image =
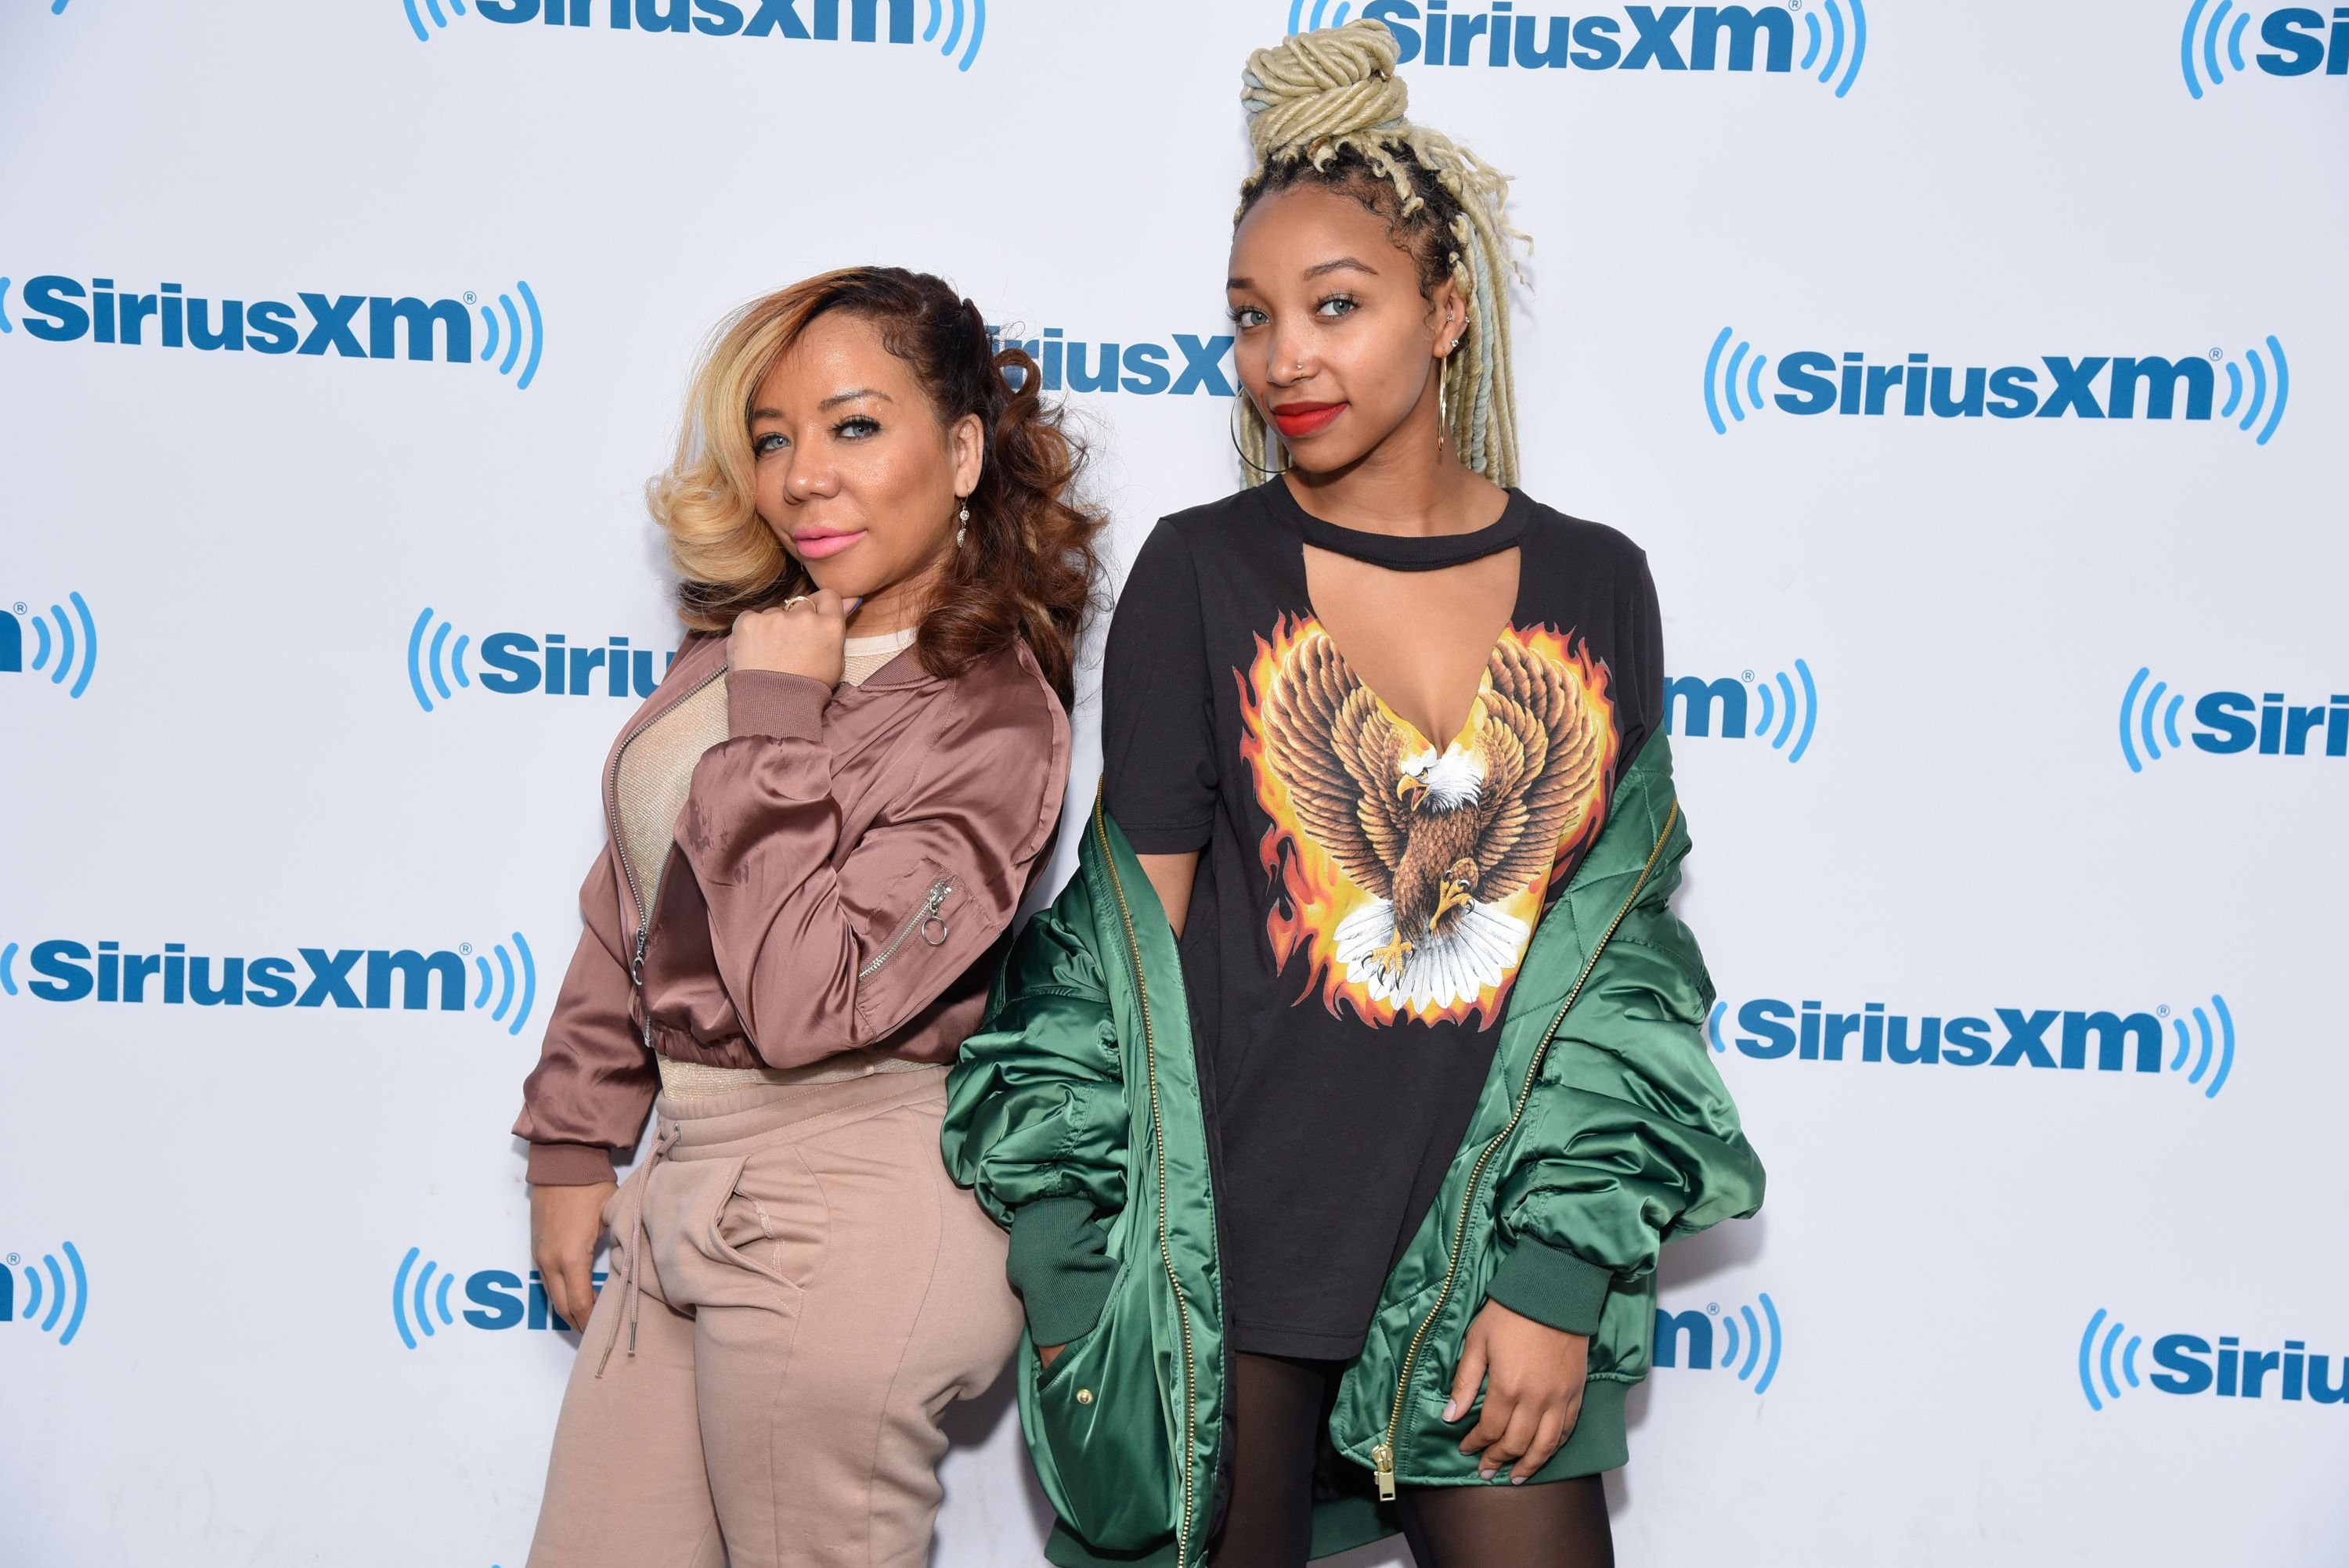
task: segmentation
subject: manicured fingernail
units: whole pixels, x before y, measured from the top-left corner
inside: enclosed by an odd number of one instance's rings
[[[1443,1410],[1443,1419],[1448,1422],[1456,1418],[1456,1401],[1448,1400]]]
[[[1527,1478],[1523,1475],[1513,1474],[1511,1478],[1511,1484],[1520,1486],[1526,1483]]]

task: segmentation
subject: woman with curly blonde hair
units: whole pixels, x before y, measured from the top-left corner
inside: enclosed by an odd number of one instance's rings
[[[1079,459],[1023,354],[993,352],[978,311],[935,276],[864,267],[815,277],[751,304],[724,326],[697,377],[677,461],[650,489],[669,543],[688,635],[661,686],[621,731],[602,773],[607,838],[582,892],[583,934],[523,1093],[534,1255],[556,1312],[586,1326],[555,1434],[533,1568],[920,1563],[929,1549],[947,1406],[991,1384],[1019,1336],[1002,1234],[938,1166],[946,1065],[977,1019],[999,945],[1052,838],[1066,782],[1075,640],[1096,580],[1095,518],[1070,499]],[[633,1147],[650,1107],[653,1146],[616,1188],[612,1154]],[[608,1228],[612,1288],[594,1289],[592,1255]]]

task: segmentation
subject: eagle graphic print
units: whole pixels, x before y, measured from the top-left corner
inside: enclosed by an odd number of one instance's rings
[[[1266,925],[1278,972],[1300,960],[1306,972],[1298,1004],[1315,995],[1335,1016],[1341,1001],[1366,1023],[1383,1026],[1403,1019],[1496,1022],[1552,883],[1567,876],[1601,825],[1619,746],[1607,665],[1550,627],[1505,628],[1492,649],[1462,732],[1438,745],[1392,711],[1356,675],[1316,618],[1283,615],[1247,671],[1237,670],[1243,743],[1258,802],[1269,821],[1257,852],[1277,891]]]

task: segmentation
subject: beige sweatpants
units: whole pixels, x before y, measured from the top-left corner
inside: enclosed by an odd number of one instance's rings
[[[946,1174],[937,1146],[945,1095],[943,1068],[657,1101],[655,1143],[605,1209],[615,1247],[563,1401],[530,1568],[921,1568],[942,1494],[936,1470],[948,1445],[939,1422],[949,1403],[981,1393],[1003,1369],[1019,1335],[1020,1310],[1005,1280],[1006,1236]]]

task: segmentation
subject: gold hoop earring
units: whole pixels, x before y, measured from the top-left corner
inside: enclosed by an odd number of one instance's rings
[[[1239,404],[1247,394],[1243,393],[1235,397],[1232,415],[1227,420],[1227,431],[1232,444],[1245,469],[1264,475],[1267,479],[1287,473],[1294,466],[1294,462],[1277,469],[1265,467],[1248,457],[1239,439],[1237,423],[1240,411]]]

